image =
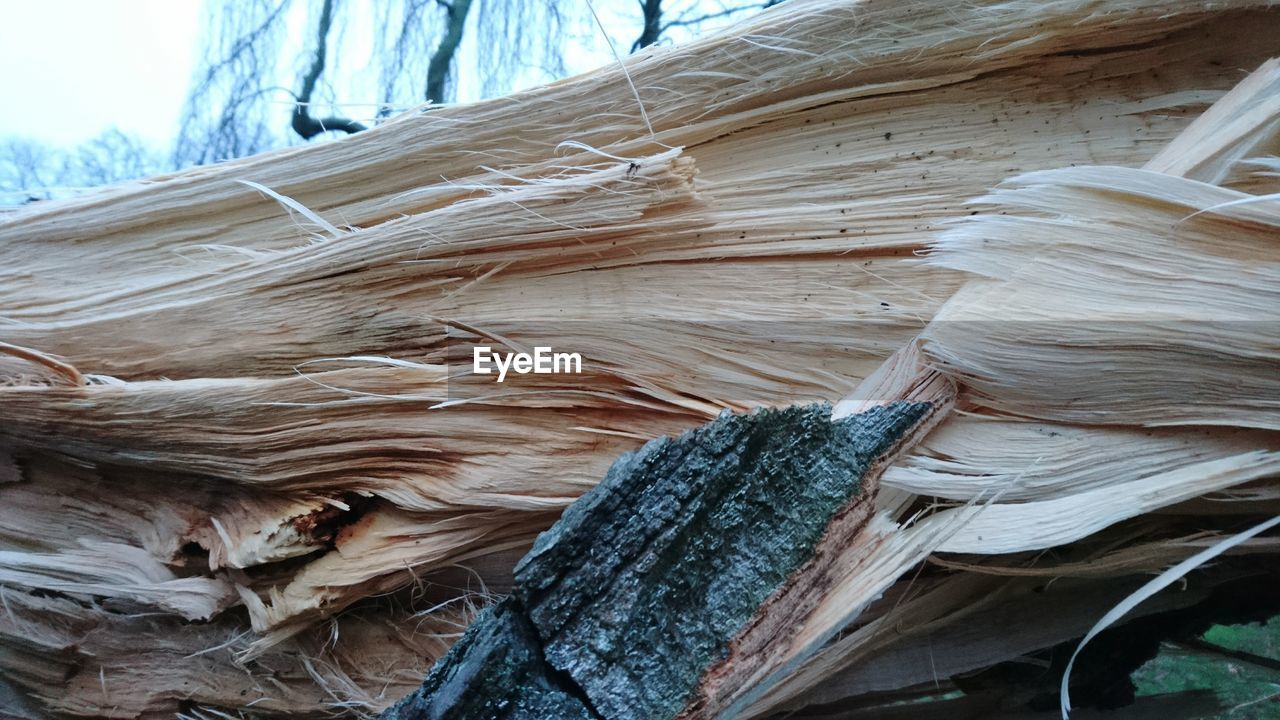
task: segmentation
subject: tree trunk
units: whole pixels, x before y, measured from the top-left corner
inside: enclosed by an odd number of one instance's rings
[[[442,2],[447,20],[445,32],[428,62],[425,98],[430,102],[438,105],[446,102],[446,86],[452,64],[462,37],[472,0],[452,0],[448,2]]]
[[[308,139],[327,131],[337,131],[349,134],[367,129],[363,124],[345,117],[333,116],[316,119],[311,112],[311,104],[316,84],[326,65],[327,42],[332,20],[333,0],[324,0],[316,34],[316,48],[310,68],[304,77],[291,120],[292,127],[303,139]]]
[[[663,32],[662,19],[662,0],[641,0],[643,26],[642,33],[633,44],[632,53],[657,42]]]

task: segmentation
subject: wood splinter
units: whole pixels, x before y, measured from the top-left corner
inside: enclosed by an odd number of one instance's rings
[[[780,664],[775,647],[809,613],[831,581],[832,564],[871,516],[879,469],[931,427],[941,409],[935,403],[896,401],[835,421],[828,405],[815,405],[730,414],[675,438],[661,438],[617,459],[600,484],[571,506],[516,567],[513,593],[481,614],[447,655],[428,674],[422,687],[383,714],[388,720],[576,719],[639,720],[712,717],[725,707],[732,692]]]

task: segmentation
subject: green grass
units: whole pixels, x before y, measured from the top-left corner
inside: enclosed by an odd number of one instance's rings
[[[1149,695],[1199,689],[1213,690],[1227,710],[1214,717],[1226,720],[1280,720],[1280,670],[1214,652],[1167,644],[1162,647],[1158,656],[1137,670],[1132,676],[1139,695]],[[1229,650],[1251,654],[1280,663],[1280,615],[1263,624],[1257,624],[1212,627],[1203,637],[1206,642]]]

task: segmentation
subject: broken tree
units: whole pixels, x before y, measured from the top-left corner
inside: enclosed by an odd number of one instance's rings
[[[723,34],[686,47],[648,49],[627,61],[636,94],[616,67],[480,105],[410,113],[358,135],[21,209],[0,219],[0,674],[37,714],[129,717],[210,710],[309,714],[381,711],[411,691],[477,612],[511,588],[513,563],[623,453],[734,411],[828,401],[843,418],[935,382],[958,382],[960,408],[884,471],[872,511],[831,582],[791,632],[767,635],[779,666],[748,682],[722,684],[717,706],[747,718],[813,703],[875,704],[880,693],[924,694],[973,684],[968,675],[1082,636],[1112,593],[1272,513],[1277,492],[1274,318],[1277,264],[1274,141],[1280,14],[1252,2],[864,3],[792,0]],[[449,352],[481,343],[516,349],[547,345],[582,352],[585,374],[499,389],[459,377]],[[1214,571],[1190,576],[1187,593],[1139,612],[1178,612],[1219,602],[1219,590],[1274,581],[1274,570],[1252,558],[1278,549],[1265,535],[1243,544]],[[1018,697],[1041,689],[989,681],[974,698]],[[1001,642],[974,642],[966,617],[1000,629]]]

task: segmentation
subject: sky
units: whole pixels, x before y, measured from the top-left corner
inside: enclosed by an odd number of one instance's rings
[[[199,0],[0,0],[0,68],[0,98],[4,98],[5,112],[0,113],[0,135],[20,135],[58,146],[71,146],[90,139],[113,126],[158,146],[167,146],[173,137],[198,54],[199,24],[203,12]]]

